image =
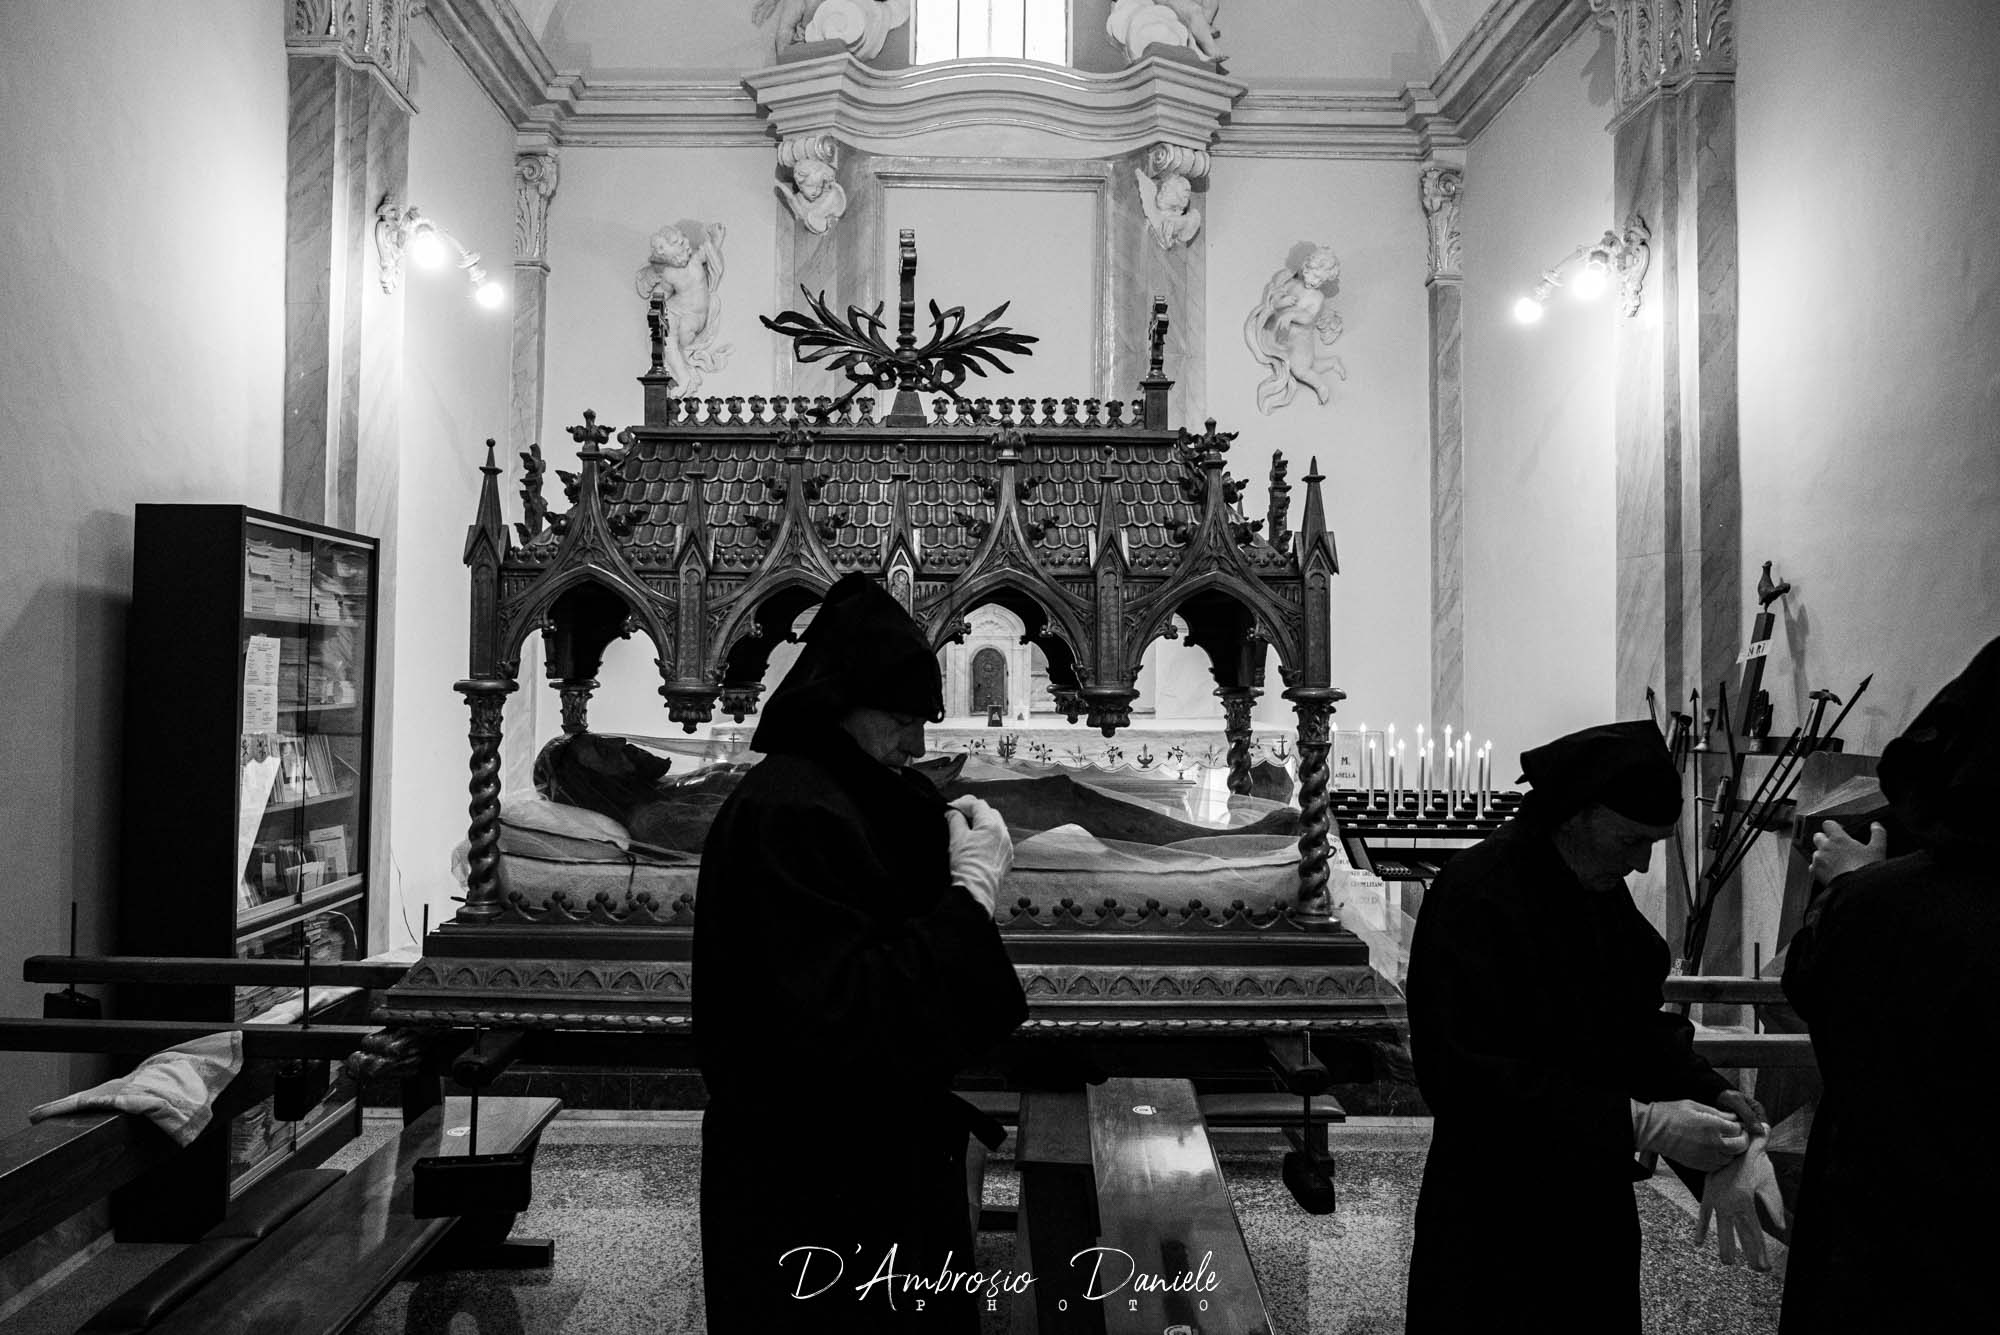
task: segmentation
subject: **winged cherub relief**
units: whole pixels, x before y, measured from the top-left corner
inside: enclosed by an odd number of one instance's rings
[[[702,382],[702,373],[719,371],[726,365],[731,346],[714,344],[720,325],[720,287],[724,270],[721,248],[726,234],[723,223],[711,223],[704,229],[699,247],[681,225],[667,225],[652,235],[650,260],[636,272],[635,287],[641,298],[663,297],[668,323],[663,363],[682,394],[695,394]]]
[[[1192,205],[1193,186],[1186,176],[1174,171],[1163,175],[1157,182],[1144,171],[1135,169],[1141,201],[1148,224],[1148,231],[1162,250],[1170,250],[1177,244],[1191,242],[1200,231],[1203,221],[1202,213]]]
[[[1339,358],[1324,350],[1342,335],[1342,319],[1329,303],[1338,286],[1340,263],[1330,246],[1315,246],[1297,267],[1280,268],[1267,283],[1261,300],[1245,321],[1244,336],[1253,354],[1269,373],[1256,389],[1258,410],[1267,415],[1291,402],[1299,385],[1312,389],[1322,405],[1331,400],[1333,378],[1344,380],[1347,374]]]

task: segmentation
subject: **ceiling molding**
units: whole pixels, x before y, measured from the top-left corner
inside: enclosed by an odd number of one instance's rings
[[[1453,138],[1461,145],[1474,139],[1591,16],[1589,0],[1496,0],[1451,53],[1425,91],[1436,107],[1434,119],[1446,125],[1434,127],[1433,134],[1443,142]]]
[[[559,146],[749,147],[806,134],[827,133],[860,149],[907,154],[926,137],[963,137],[997,124],[1044,139],[1040,155],[1114,154],[1165,142],[1206,149],[1217,157],[1417,160],[1440,150],[1457,150],[1476,137],[1590,17],[1590,0],[1496,0],[1428,84],[1375,94],[1249,88],[1200,66],[1156,57],[1113,74],[1090,74],[1026,62],[978,61],[880,72],[845,54],[775,66],[743,76],[593,82],[581,73],[559,73],[508,0],[428,0],[427,14],[498,108],[523,136]]]

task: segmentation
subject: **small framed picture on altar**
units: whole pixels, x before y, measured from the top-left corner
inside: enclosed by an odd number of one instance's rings
[[[1363,787],[1364,745],[1362,734],[1355,731],[1337,731],[1333,734],[1330,761],[1330,784],[1334,789],[1355,790]]]

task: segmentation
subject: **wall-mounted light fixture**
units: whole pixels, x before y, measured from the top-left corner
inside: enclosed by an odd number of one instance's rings
[[[1642,285],[1650,263],[1650,230],[1642,217],[1636,213],[1629,216],[1621,233],[1607,230],[1597,241],[1582,244],[1544,272],[1530,294],[1519,298],[1512,311],[1517,320],[1528,325],[1539,321],[1556,288],[1564,286],[1563,270],[1581,261],[1581,267],[1568,286],[1573,296],[1590,301],[1603,293],[1614,276],[1619,284],[1624,315],[1634,316],[1640,308]]]
[[[424,268],[441,268],[456,250],[458,268],[466,273],[475,301],[486,308],[497,308],[505,302],[506,290],[481,267],[479,253],[470,250],[413,205],[405,206],[391,196],[378,207],[375,231],[382,291],[393,294],[400,286],[405,255]]]

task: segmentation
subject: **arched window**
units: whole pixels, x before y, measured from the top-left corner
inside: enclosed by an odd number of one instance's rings
[[[1065,65],[1070,61],[1069,0],[915,0],[912,18],[913,63],[921,65],[956,59],[987,57],[1013,57]]]

